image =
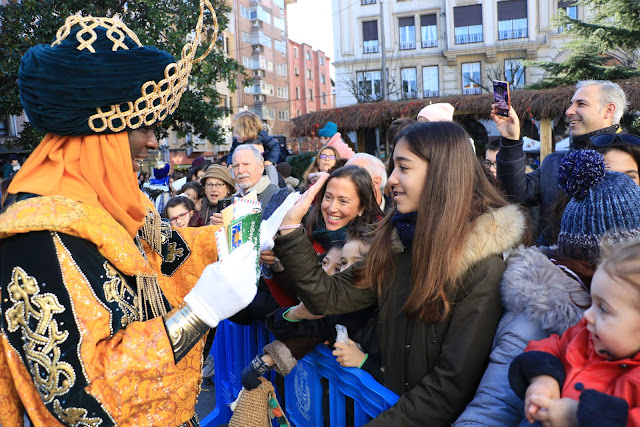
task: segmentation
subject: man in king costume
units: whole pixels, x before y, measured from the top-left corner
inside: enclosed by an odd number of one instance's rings
[[[256,261],[256,250],[245,244],[218,263],[213,227],[173,229],[161,220],[152,203],[137,189],[137,160],[158,146],[152,126],[174,112],[187,85],[192,65],[204,57],[194,58],[202,34],[204,9],[202,2],[194,41],[185,45],[179,62],[166,52],[141,44],[135,34],[117,19],[69,16],[52,44],[31,48],[21,60],[19,83],[22,104],[33,126],[48,133],[13,180],[9,190],[17,195],[16,201],[0,217],[0,426],[21,426],[26,415],[35,426],[108,426],[112,425],[157,426],[199,425],[193,409],[200,389],[203,338],[218,322],[245,307],[256,294],[256,268],[246,268]],[[212,12],[216,32],[215,14],[208,0],[202,0]]]

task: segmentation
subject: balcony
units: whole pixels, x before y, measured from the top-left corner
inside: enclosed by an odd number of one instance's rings
[[[522,28],[520,29],[514,29],[510,30],[498,31],[498,39],[501,40],[511,39],[526,38],[528,34],[528,29],[526,28]]]
[[[429,39],[430,40],[422,40],[421,45],[422,49],[423,48],[437,47],[438,43],[438,41]]]
[[[416,47],[416,42],[414,41],[409,41],[405,42],[400,42],[400,50],[406,50],[415,49]]]
[[[366,40],[368,41],[364,41],[364,53],[377,53],[378,51],[379,43],[378,45],[378,40]]]
[[[462,94],[465,95],[472,95],[481,94],[482,90],[482,88],[480,87],[471,87],[469,88],[463,88]]]
[[[424,90],[423,95],[424,98],[428,98],[439,97],[439,91],[437,90]]]

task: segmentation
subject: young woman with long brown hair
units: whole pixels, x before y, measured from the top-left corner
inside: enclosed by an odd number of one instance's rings
[[[400,395],[400,400],[368,425],[415,425],[446,426],[453,422],[472,398],[487,363],[494,332],[501,315],[499,285],[505,266],[501,253],[520,243],[526,229],[525,217],[517,207],[510,205],[487,179],[469,143],[469,137],[461,127],[453,123],[427,122],[409,126],[397,136],[393,158],[395,167],[390,177],[396,208],[381,222],[365,264],[365,285],[355,287],[353,267],[329,278],[318,266],[309,240],[300,229],[292,230],[293,225],[299,222],[322,185],[322,180],[312,187],[286,216],[274,249],[285,268],[281,284],[294,290],[312,313],[327,315],[354,311],[377,303],[377,333],[381,349],[383,384]]]

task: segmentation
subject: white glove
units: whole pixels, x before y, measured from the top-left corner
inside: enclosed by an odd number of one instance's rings
[[[260,252],[273,249],[274,245],[273,237],[274,237],[283,221],[286,214],[296,203],[300,199],[301,195],[299,192],[295,192],[288,195],[286,199],[282,203],[272,214],[268,219],[262,221],[260,228]]]
[[[251,303],[257,292],[257,253],[251,242],[247,242],[235,249],[221,261],[209,265],[205,268],[193,289],[185,296],[184,300],[195,314],[203,321],[212,328],[217,326],[219,322],[235,314]]]

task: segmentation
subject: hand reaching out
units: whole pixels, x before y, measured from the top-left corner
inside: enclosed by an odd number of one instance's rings
[[[515,111],[512,106],[509,109],[508,117],[501,116],[496,114],[495,104],[492,104],[492,110],[490,116],[496,124],[497,128],[500,133],[502,137],[513,140],[520,140],[520,121]]]
[[[313,320],[323,318],[326,316],[322,315],[316,315],[311,313],[306,307],[302,301],[296,306],[292,307],[285,315],[287,319],[292,320]]]
[[[337,362],[344,367],[355,367],[359,368],[365,360],[366,354],[360,350],[357,344],[353,340],[349,339],[347,343],[336,342],[334,345],[335,349],[332,354],[337,357]]]
[[[295,204],[286,214],[282,223],[282,225],[293,225],[300,224],[304,216],[308,211],[316,196],[322,188],[329,176],[329,174],[325,172],[320,174],[318,179],[300,198]],[[283,230],[280,233],[284,235],[294,230]]]

